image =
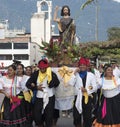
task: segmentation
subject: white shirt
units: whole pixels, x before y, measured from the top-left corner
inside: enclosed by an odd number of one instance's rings
[[[96,78],[94,74],[90,72],[87,72],[86,83],[85,87],[87,91],[88,95],[90,95],[92,93],[96,92],[97,90]],[[80,74],[78,73],[76,74],[77,78],[81,76],[78,75]],[[80,85],[79,83],[80,86],[78,87],[83,87],[83,83],[79,82],[82,84]],[[92,89],[89,88],[92,87]],[[81,78],[81,80],[82,80],[82,79]]]
[[[104,78],[100,78],[98,83],[99,85],[99,87],[101,87],[103,91],[104,96],[109,98],[115,96],[120,93],[120,78],[118,78],[116,79],[115,77],[115,81],[111,80],[108,80]]]
[[[49,98],[50,97],[54,95],[54,88],[49,88],[48,85],[47,80],[47,76],[42,83],[39,83],[38,78],[37,81],[37,86],[41,84],[43,85],[41,86],[46,88],[43,88],[43,91],[37,90],[37,92],[36,96],[39,98],[43,98],[46,92]]]
[[[120,71],[118,67],[115,67],[115,69],[113,69],[113,74],[116,78],[120,78]]]
[[[26,78],[24,78],[24,76],[23,77],[15,77],[15,79],[14,80],[15,82],[13,83],[13,79],[10,79],[5,76],[4,76],[2,78],[0,78],[0,88],[6,91],[5,92],[10,95],[11,94],[11,89],[14,85],[13,85],[15,83],[16,86],[16,94],[19,94],[20,93],[20,91],[23,91],[25,89],[25,84],[23,84],[23,81],[25,83],[25,81],[27,81]],[[22,84],[21,84],[21,81],[22,81]],[[16,81],[15,80],[16,80]]]

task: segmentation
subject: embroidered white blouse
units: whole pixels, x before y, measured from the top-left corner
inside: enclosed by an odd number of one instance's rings
[[[0,78],[0,89],[5,90],[5,91],[9,96],[11,93],[11,89],[13,86],[13,79],[6,78],[8,77],[6,76],[2,76],[4,77]],[[28,76],[18,77],[19,76],[15,77],[16,79],[15,78],[16,82],[15,81],[16,89],[16,94],[19,94],[21,90],[22,91],[26,90],[25,82],[27,81],[29,77]]]

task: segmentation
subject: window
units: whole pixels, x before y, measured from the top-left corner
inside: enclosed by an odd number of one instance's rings
[[[28,49],[28,43],[14,43],[14,49]]]
[[[0,43],[0,49],[12,49],[12,43]]]
[[[20,54],[15,54],[14,57],[14,59],[21,60],[28,60],[29,58],[28,54],[22,54],[18,55]]]
[[[0,60],[12,60],[12,55],[8,55],[4,54],[6,55],[0,55]]]

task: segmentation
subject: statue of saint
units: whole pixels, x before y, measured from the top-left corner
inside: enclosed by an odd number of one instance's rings
[[[58,23],[58,28],[59,32],[62,42],[63,45],[65,45],[65,47],[71,45],[73,45],[74,41],[75,33],[75,25],[73,20],[74,19],[70,17],[70,8],[66,5],[62,7],[61,14],[62,18],[58,18],[57,15],[59,8],[57,5],[55,8],[54,17],[54,21]]]

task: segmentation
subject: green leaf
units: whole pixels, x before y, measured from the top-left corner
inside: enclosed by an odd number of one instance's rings
[[[94,0],[87,0],[83,5],[82,3],[81,9],[83,10],[87,5],[91,4]]]

